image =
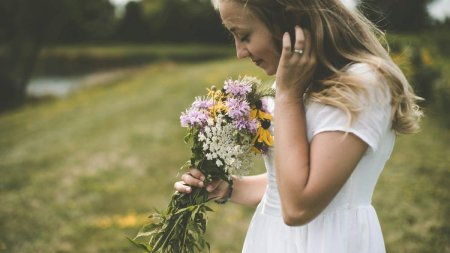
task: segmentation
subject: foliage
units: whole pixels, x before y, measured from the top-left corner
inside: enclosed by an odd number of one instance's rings
[[[188,62],[196,62],[230,57],[234,55],[233,49],[229,47],[221,45],[191,44],[186,44],[182,46],[167,43],[163,44],[139,45],[133,44],[115,44],[101,45],[103,44],[46,47],[41,51],[35,72],[35,76],[51,75],[75,75],[117,68],[140,66],[153,62],[165,61]]]
[[[60,31],[56,31],[58,42],[66,43],[68,42],[73,43],[89,41],[99,41],[110,40],[115,32],[115,23],[114,6],[107,0],[65,0],[67,3],[64,9],[60,9],[59,12],[62,12],[65,18],[62,21],[62,27]]]
[[[2,47],[2,57],[0,57],[0,111],[15,107],[22,104],[25,100],[25,92],[27,84],[33,73],[40,50],[47,44],[55,39],[61,30],[65,30],[71,36],[75,36],[77,31],[71,28],[71,23],[77,23],[77,28],[82,28],[85,30],[89,30],[90,34],[102,34],[105,29],[105,25],[109,23],[108,17],[108,9],[112,13],[113,9],[107,0],[86,0],[81,2],[77,0],[4,0],[0,2],[0,40]]]
[[[151,30],[152,36],[152,41],[193,42],[223,43],[227,41],[227,36],[219,17],[213,8],[209,0],[186,0],[182,1],[176,0],[164,0],[160,5],[160,9],[151,16],[149,16],[149,21],[153,29]],[[143,3],[150,2],[155,0],[144,0]]]
[[[425,99],[421,104],[429,109],[436,113],[446,113],[450,105],[450,74],[447,70],[450,66],[450,62],[445,55],[446,48],[438,47],[439,38],[447,38],[450,34],[447,30],[446,32],[430,31],[432,32],[420,33],[416,36],[406,35],[389,35],[388,39],[392,47],[391,55],[396,63],[401,67],[417,94]],[[441,117],[440,121],[446,126],[450,127],[450,117]]]
[[[123,17],[119,22],[117,29],[116,36],[119,40],[128,41],[139,42],[150,41],[151,36],[153,32],[150,24],[145,16],[143,11],[141,7],[141,3],[137,2],[129,2],[126,6],[125,13]]]
[[[5,0],[0,2],[0,39],[3,43],[3,56],[0,60],[0,111],[10,108],[22,103],[25,99],[25,88],[28,81],[31,76],[38,54],[43,45],[59,26],[62,16],[57,10],[65,7],[65,1],[44,0],[40,1],[26,0]],[[49,15],[49,13],[55,13],[55,15]]]
[[[359,9],[373,22],[384,29],[400,32],[414,32],[429,26],[431,20],[430,19],[427,9],[427,5],[434,0],[410,0],[406,1],[402,0],[362,0],[359,4]]]

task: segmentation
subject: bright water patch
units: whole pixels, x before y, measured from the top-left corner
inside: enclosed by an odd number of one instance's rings
[[[27,87],[27,92],[26,90],[28,96],[37,97],[49,96],[64,97],[68,95],[79,87],[81,82],[81,77],[43,77],[41,78],[36,78],[31,80]]]

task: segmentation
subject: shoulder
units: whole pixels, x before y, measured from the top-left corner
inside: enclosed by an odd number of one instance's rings
[[[384,85],[386,84],[386,80],[376,68],[375,66],[370,65],[366,63],[354,63],[344,68],[344,73],[362,82],[362,85],[366,88],[377,87],[386,88]]]
[[[356,104],[355,108],[356,114],[351,117],[350,112],[342,109],[333,104],[326,104],[321,101],[307,100],[305,105],[308,128],[310,132],[311,137],[319,133],[326,131],[341,131],[353,133],[367,143],[374,149],[378,147],[378,142],[383,134],[390,128],[391,116],[391,97],[389,87],[381,74],[373,67],[368,64],[362,63],[357,63],[349,66],[344,72],[350,76],[347,80],[355,83],[350,85],[358,85],[361,89],[357,89],[358,92],[352,93],[341,92],[352,98],[348,99]]]
[[[391,93],[385,77],[379,72],[375,66],[370,65],[366,63],[355,63],[348,66],[345,72],[354,78],[364,89],[364,94],[359,94],[359,98],[363,106],[374,105],[386,105],[390,104],[391,97]]]

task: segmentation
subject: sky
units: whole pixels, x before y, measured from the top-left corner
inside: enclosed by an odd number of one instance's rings
[[[428,6],[428,11],[429,9],[430,14],[433,18],[441,20],[445,19],[446,16],[450,18],[450,0],[435,0],[433,3]],[[132,1],[140,1],[138,0],[108,0],[115,5],[120,8],[123,8],[127,2]],[[358,0],[342,0],[346,5],[352,8],[352,7],[356,6],[356,1]]]
[[[438,0],[428,6],[428,9],[431,15],[435,18],[441,20],[445,19],[446,15],[448,18],[450,15],[450,0]]]

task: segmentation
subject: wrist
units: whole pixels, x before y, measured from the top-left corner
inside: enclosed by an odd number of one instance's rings
[[[281,91],[277,90],[276,93],[275,97],[275,101],[278,103],[289,104],[299,104],[303,103],[303,93],[298,92],[286,91]]]
[[[277,80],[276,82],[276,90],[277,96],[280,92],[280,94],[284,94],[289,96],[293,96],[302,97],[305,92],[307,89],[308,85],[304,86],[306,85],[279,83]]]

